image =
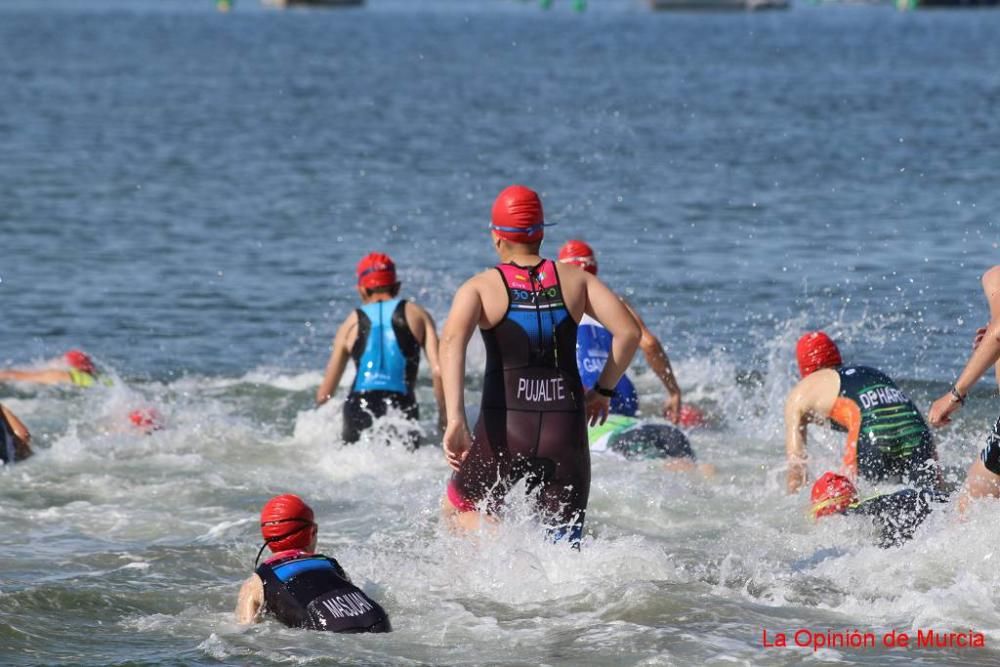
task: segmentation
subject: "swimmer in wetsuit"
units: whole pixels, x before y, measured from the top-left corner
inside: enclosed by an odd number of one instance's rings
[[[673,472],[686,472],[697,471],[706,477],[715,475],[715,468],[710,464],[698,464],[693,450],[687,437],[682,430],[672,424],[645,422],[633,417],[611,414],[603,424],[588,427],[588,435],[591,452],[610,452],[631,460],[641,460],[662,459],[664,469]]]
[[[29,431],[16,415],[7,407],[0,403],[0,463],[9,465],[27,458],[33,453],[30,447],[31,436]]]
[[[80,387],[90,387],[99,383],[108,386],[112,384],[111,380],[101,375],[89,355],[79,350],[74,349],[63,354],[62,361],[67,368],[61,369],[29,370],[10,369],[6,370],[0,370],[0,382],[9,381],[51,385],[58,384],[70,384]]]
[[[317,529],[313,512],[297,495],[285,494],[270,499],[262,509],[260,522],[262,535],[273,555],[258,566],[241,587],[236,612],[238,622],[243,624],[257,622],[265,615],[272,615],[287,626],[342,633],[391,632],[389,617],[381,606],[356,587],[336,560],[316,553]]]
[[[878,545],[883,548],[898,546],[912,538],[916,530],[936,506],[947,501],[947,495],[934,490],[906,488],[892,493],[880,494],[860,501],[855,488],[847,477],[827,472],[814,483],[811,493],[811,514],[814,520],[834,514],[869,517],[878,532]]]
[[[443,431],[444,411],[438,357],[438,340],[433,320],[426,310],[409,301],[398,298],[400,283],[397,279],[395,265],[386,254],[372,253],[362,259],[357,266],[358,283],[357,287],[363,306],[349,314],[337,331],[323,380],[317,391],[316,403],[321,406],[334,395],[349,359],[354,359],[356,375],[343,406],[343,440],[349,444],[358,441],[362,432],[372,426],[373,419],[385,416],[390,408],[398,410],[414,423],[420,417],[414,391],[422,347],[430,365],[434,394],[439,408],[439,424]],[[419,443],[419,434],[413,430],[408,436],[408,445],[415,448]]]
[[[834,428],[848,432],[843,461],[843,472],[849,477],[861,476],[870,481],[893,481],[915,484],[922,488],[938,488],[940,477],[934,440],[919,411],[887,375],[873,368],[862,366],[844,366],[836,344],[824,332],[811,332],[801,337],[797,346],[797,357],[802,379],[788,394],[785,409],[787,473],[787,491],[796,493],[806,480],[806,427],[809,422],[830,423]]]
[[[524,186],[510,186],[497,197],[492,210],[492,240],[501,264],[471,278],[457,291],[442,335],[441,358],[448,421],[443,441],[447,461],[455,471],[442,504],[445,514],[463,528],[479,526],[478,506],[493,515],[501,509],[505,495],[520,478],[527,477],[529,488],[537,489],[541,511],[561,524],[561,534],[578,541],[589,496],[590,463],[586,424],[605,420],[612,391],[631,359],[640,338],[637,324],[618,298],[594,276],[571,265],[559,265],[538,255],[545,225],[539,195]],[[577,323],[585,312],[605,325],[613,338],[607,361],[593,389],[584,392],[575,361]],[[464,403],[466,346],[477,325],[487,349],[481,408],[474,436],[468,429]]]
[[[661,342],[649,329],[633,307],[624,299],[620,299],[635,319],[641,331],[640,347],[649,366],[661,381],[667,393],[667,398],[661,415],[677,424],[682,418],[682,395],[669,359]],[[585,314],[579,325],[576,349],[577,359],[582,381],[586,389],[592,387],[599,376],[610,347],[611,337],[607,330],[597,321]],[[562,245],[558,257],[560,263],[573,264],[592,274],[597,276],[598,265],[594,252],[590,245],[580,240],[571,240]],[[615,387],[615,395],[611,401],[611,412],[621,415],[635,416],[638,410],[638,397],[635,387],[627,375],[623,375]]]
[[[949,390],[931,405],[928,415],[928,422],[937,429],[951,423],[951,415],[965,403],[969,391],[988,370],[993,367],[997,384],[1000,389],[1000,265],[991,268],[982,277],[982,287],[989,306],[990,320],[987,326],[978,330],[973,345],[974,350],[958,378]],[[970,466],[962,493],[959,498],[958,507],[963,513],[971,500],[987,497],[1000,497],[1000,418],[998,418],[987,438],[986,443],[977,460]]]

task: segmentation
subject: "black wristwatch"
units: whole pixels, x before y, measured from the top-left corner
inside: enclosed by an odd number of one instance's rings
[[[599,384],[595,384],[593,388],[595,392],[602,396],[609,398],[613,398],[617,393],[612,389],[608,389],[602,388]]]

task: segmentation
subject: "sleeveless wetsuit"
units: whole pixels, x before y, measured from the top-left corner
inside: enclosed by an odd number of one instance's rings
[[[476,503],[486,500],[486,510],[497,513],[508,490],[521,478],[526,476],[530,490],[538,487],[541,509],[558,520],[573,542],[581,536],[590,483],[590,462],[584,407],[584,394],[575,359],[577,324],[566,309],[555,264],[547,259],[532,268],[505,263],[496,267],[508,292],[508,310],[497,326],[480,331],[487,350],[480,415],[474,431],[472,448],[449,484],[448,493],[453,505],[464,511],[475,509]]]
[[[378,632],[391,632],[390,621],[385,611],[352,583],[336,560],[317,554],[310,554],[300,551],[281,552],[262,564],[255,571],[263,583],[265,613],[273,614],[278,620],[288,626],[343,633]]]
[[[595,385],[606,363],[612,344],[612,335],[602,324],[585,313],[578,327],[576,350],[576,357],[582,382],[585,388],[590,389]],[[610,403],[611,413],[633,416],[638,412],[638,397],[635,387],[627,375],[623,375],[614,389],[615,394]]]
[[[987,438],[986,444],[980,453],[980,458],[986,468],[991,472],[1000,476],[1000,418],[998,418]]]
[[[588,428],[591,452],[612,451],[628,459],[689,458],[695,461],[695,455],[687,438],[681,430],[673,425],[662,423],[642,423],[636,418],[619,415],[610,415],[604,424]]]
[[[836,368],[840,376],[840,392],[830,416],[835,428],[849,431],[849,443],[844,459],[845,465],[870,481],[889,480],[912,481],[922,486],[934,486],[937,481],[936,451],[932,435],[918,409],[887,375],[873,368],[857,366]]]
[[[343,406],[343,440],[348,443],[357,442],[362,431],[370,427],[374,419],[384,416],[390,407],[400,410],[406,418],[415,422],[420,416],[413,390],[420,358],[420,345],[411,331],[405,317],[406,300],[392,299],[368,304],[357,310],[358,326],[357,338],[351,350],[357,371],[351,390]],[[412,432],[407,435],[407,444],[413,448],[417,445],[418,435]]]

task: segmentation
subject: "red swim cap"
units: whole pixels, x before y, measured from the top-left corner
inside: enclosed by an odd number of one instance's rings
[[[541,240],[544,235],[544,216],[540,198],[536,192],[524,186],[512,185],[503,190],[498,196],[493,204],[491,229],[504,239],[516,243],[533,243]]]
[[[164,428],[163,416],[155,408],[149,407],[137,409],[129,413],[129,419],[132,424],[143,432],[148,434]]]
[[[834,341],[825,333],[820,330],[803,335],[797,343],[796,354],[801,376],[804,377],[820,369],[842,366],[841,355]]]
[[[64,361],[72,368],[87,373],[92,374],[96,371],[96,367],[90,357],[83,352],[77,349],[68,350],[64,355]]]
[[[292,549],[304,549],[309,546],[315,531],[314,513],[298,496],[291,494],[283,494],[272,498],[262,508],[260,517],[261,533],[271,551],[276,552]]]
[[[561,263],[570,263],[578,266],[589,273],[597,275],[598,266],[594,251],[586,242],[579,240],[569,240],[563,245],[558,254],[558,258]]]
[[[831,472],[827,472],[814,483],[811,493],[812,508],[811,513],[814,519],[846,510],[856,499],[856,489],[848,478]]]
[[[357,265],[358,286],[369,289],[393,285],[397,282],[395,265],[388,255],[380,253],[370,253],[361,259]]]
[[[693,405],[685,403],[681,408],[678,420],[678,425],[690,428],[697,428],[705,425],[705,419],[704,414],[700,409]]]

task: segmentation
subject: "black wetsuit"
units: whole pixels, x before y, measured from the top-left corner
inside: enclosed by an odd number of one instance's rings
[[[620,454],[628,459],[677,458],[685,458],[697,460],[686,435],[678,428],[668,424],[642,424],[612,435],[608,443],[608,449]]]
[[[352,583],[336,561],[320,554],[308,554],[304,552],[291,552],[286,555],[280,554],[259,566],[255,571],[263,583],[265,613],[270,613],[287,626],[342,633],[391,632],[390,621],[385,611]]]
[[[420,345],[411,331],[405,317],[406,300],[393,300],[370,303],[357,310],[358,326],[357,338],[350,352],[358,372],[343,406],[342,438],[347,443],[356,442],[363,431],[371,427],[374,419],[385,416],[390,408],[398,410],[408,419],[415,422],[419,417],[419,410],[413,390],[419,365]],[[407,446],[416,447],[419,443],[418,434],[408,430],[405,436]]]
[[[496,267],[507,289],[509,304],[504,318],[495,327],[481,331],[487,352],[480,416],[474,431],[472,447],[449,486],[449,496],[461,510],[486,499],[489,511],[498,511],[507,492],[521,477],[527,477],[530,489],[537,489],[542,510],[562,524],[556,535],[568,535],[572,541],[580,538],[589,495],[590,459],[584,408],[584,392],[576,364],[577,323],[566,310],[555,264],[549,259],[531,268],[506,263]]]
[[[980,453],[981,460],[986,468],[991,472],[1000,476],[1000,418],[998,418],[987,438],[986,444]]]
[[[857,443],[857,470],[860,475],[872,481],[889,480],[914,483],[922,487],[930,487],[937,484],[936,451],[932,434],[918,409],[887,375],[876,369],[862,366],[837,368],[840,378],[840,397],[848,399],[856,405],[860,413],[860,425]],[[850,429],[850,424],[834,424],[836,428]]]
[[[932,503],[941,503],[947,500],[946,495],[930,490],[905,489],[892,493],[874,497],[849,507],[843,514],[869,516],[879,533],[878,542],[879,546],[885,548],[897,546],[912,538],[915,531],[932,510]]]

